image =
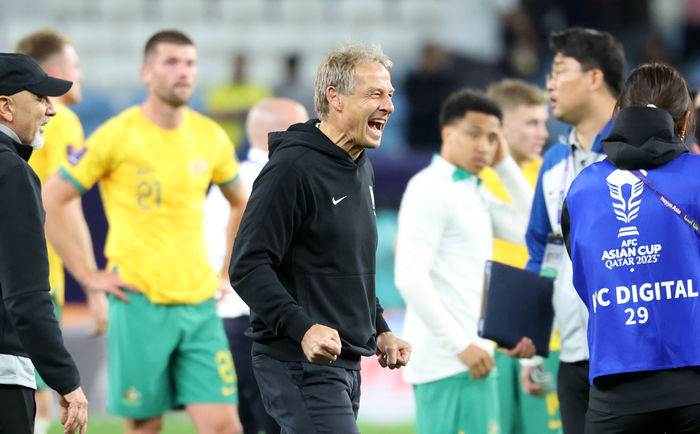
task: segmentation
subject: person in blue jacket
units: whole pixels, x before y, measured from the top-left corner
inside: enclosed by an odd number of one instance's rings
[[[653,63],[640,65],[630,75],[616,104],[614,126],[602,143],[607,159],[584,169],[570,186],[562,216],[562,226],[566,245],[572,261],[574,286],[589,311],[588,335],[591,392],[586,420],[586,433],[700,433],[700,347],[694,340],[700,331],[700,232],[696,219],[700,214],[700,157],[689,153],[684,143],[695,122],[693,105],[686,81],[676,69],[665,64]]]
[[[553,57],[551,71],[546,80],[553,116],[572,127],[545,153],[538,177],[526,237],[529,258],[526,269],[555,279],[552,300],[556,324],[560,334],[559,365],[555,375],[563,434],[582,434],[589,395],[588,375],[589,357],[586,341],[587,312],[573,288],[571,264],[564,249],[561,228],[561,214],[564,198],[572,181],[583,168],[605,158],[600,142],[609,132],[612,125],[611,117],[618,97],[624,83],[625,60],[623,46],[611,34],[590,29],[574,27],[550,34],[549,41]],[[528,374],[521,376],[524,390],[535,391],[537,386]],[[523,371],[534,369],[527,366]]]

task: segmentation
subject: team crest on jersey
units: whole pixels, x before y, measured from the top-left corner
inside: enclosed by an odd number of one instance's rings
[[[209,170],[209,166],[205,160],[200,158],[195,160],[191,161],[190,166],[190,170],[193,175],[197,176],[202,174],[208,171]]]
[[[620,245],[602,251],[601,260],[606,268],[611,270],[620,267],[628,267],[632,273],[637,265],[657,263],[662,249],[662,244],[641,244],[637,238],[640,234],[637,227],[631,223],[638,217],[640,212],[641,198],[644,188],[644,183],[629,171],[617,169],[610,174],[606,179],[612,201],[612,209],[616,219],[624,224],[618,230],[617,239],[622,238]],[[642,170],[643,175],[647,173]]]
[[[78,164],[79,162],[87,152],[87,148],[85,147],[77,149],[71,144],[67,146],[67,159],[70,164],[74,166]]]

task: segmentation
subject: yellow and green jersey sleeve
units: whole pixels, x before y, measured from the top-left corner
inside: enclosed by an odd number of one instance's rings
[[[509,242],[501,239],[494,238],[493,259],[496,261],[520,268],[524,268],[529,257],[526,246]],[[506,190],[495,171],[490,167],[485,167],[479,174],[486,188],[499,199],[510,204],[511,201]],[[535,187],[539,170],[542,163],[542,158],[525,163],[521,168],[523,173],[533,187]]]
[[[73,111],[61,103],[55,102],[56,114],[44,128],[45,144],[41,149],[33,152],[28,164],[34,169],[42,184],[65,163],[68,157],[84,147],[84,134],[82,126],[78,118]],[[65,279],[62,260],[47,241],[47,246],[49,266],[49,280],[51,288],[51,292],[59,306],[64,305],[65,295]]]
[[[61,174],[81,191],[86,191],[99,181],[99,187],[109,227],[105,249],[109,268],[116,269],[123,280],[137,287],[154,303],[165,304],[198,303],[211,297],[219,285],[219,273],[212,269],[208,259],[203,227],[204,200],[210,182],[226,185],[236,179],[238,168],[232,144],[222,129],[211,120],[191,110],[187,111],[182,125],[175,130],[165,130],[150,122],[142,113],[140,107],[131,107],[102,126],[88,139],[85,153],[62,167]]]

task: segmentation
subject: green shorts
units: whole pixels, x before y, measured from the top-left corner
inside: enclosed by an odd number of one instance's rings
[[[502,434],[521,434],[525,431],[523,426],[524,422],[521,416],[521,411],[522,407],[520,399],[522,389],[520,383],[519,375],[520,371],[520,363],[519,359],[510,357],[500,351],[496,351],[494,355],[497,369],[499,374],[498,379],[498,389],[500,410],[499,423]]]
[[[55,298],[55,292],[52,292],[51,296],[53,304],[55,316],[60,326],[61,322],[62,307],[58,305],[58,304]],[[48,385],[44,381],[35,369],[37,388],[37,390],[43,390],[50,389]]]
[[[499,434],[499,408],[497,392],[497,371],[495,370],[485,378],[474,380],[470,379],[468,371],[444,379],[428,383],[414,385],[414,394],[416,402],[416,425],[418,434]]]
[[[500,422],[501,434],[561,434],[561,422],[559,414],[559,406],[556,391],[556,380],[558,368],[558,357],[559,351],[550,351],[549,357],[544,359],[543,370],[552,375],[552,382],[543,396],[533,396],[525,394],[522,389],[520,381],[520,361],[500,352],[495,353],[496,364],[498,371],[498,387],[500,411]]]
[[[533,396],[524,394],[521,389],[522,414],[530,419],[525,425],[524,434],[562,434],[562,428],[557,391],[557,382],[559,362],[559,355],[560,351],[550,351],[549,356],[543,360],[543,371],[550,374],[552,381],[548,384],[544,396]]]
[[[238,404],[237,380],[222,321],[217,315],[213,298],[198,304],[163,305],[150,302],[143,294],[130,294],[131,301],[127,303],[111,296],[109,301],[108,352],[108,369],[109,387],[107,399],[107,410],[117,415],[134,419],[142,419],[159,416],[169,410],[193,403],[217,403]]]

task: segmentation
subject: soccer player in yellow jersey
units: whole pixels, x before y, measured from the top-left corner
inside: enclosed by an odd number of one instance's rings
[[[526,177],[534,188],[542,161],[541,152],[549,133],[545,125],[548,118],[548,111],[547,107],[548,97],[547,93],[538,87],[521,80],[511,79],[505,79],[490,86],[486,92],[487,96],[495,101],[503,112],[503,120],[502,131],[510,147],[512,156]],[[524,269],[528,257],[526,246],[511,243],[498,239],[494,243],[494,260]],[[508,195],[493,169],[487,167],[479,175],[488,189],[501,200],[510,202]]]
[[[82,76],[79,66],[79,58],[69,38],[57,31],[48,29],[35,32],[24,37],[17,43],[16,51],[33,57],[48,75],[74,82],[69,91],[60,97],[51,98],[57,112],[51,122],[44,127],[45,143],[42,149],[34,152],[28,162],[42,183],[63,164],[71,154],[83,148],[84,138],[82,126],[78,118],[66,105],[78,104],[82,99],[80,83]],[[50,244],[47,244],[49,267],[49,280],[57,318],[60,319],[65,296],[65,287],[63,263]],[[45,434],[50,423],[52,406],[52,394],[45,382],[37,374],[36,411],[35,434]],[[88,300],[98,325],[106,323],[106,299],[104,294],[88,294]],[[73,234],[76,241],[84,251],[89,253],[86,257],[94,258],[89,234],[74,229]],[[79,198],[69,203],[69,212],[73,213],[74,218],[84,220],[80,200]]]
[[[247,74],[249,62],[247,56],[243,53],[237,53],[231,56],[232,74],[229,82],[216,84],[208,89],[205,94],[205,102],[207,113],[222,126],[236,146],[242,146],[245,138],[245,120],[248,112],[257,102],[273,96],[272,90],[267,86],[257,83],[249,78]]]
[[[125,433],[159,433],[162,429],[162,414],[181,405],[186,408],[199,433],[239,433],[241,429],[236,406],[237,400],[236,379],[221,320],[217,317],[213,296],[218,289],[228,289],[228,264],[224,264],[223,273],[213,270],[208,259],[203,227],[204,202],[209,183],[217,183],[232,206],[228,226],[229,251],[247,199],[247,191],[238,180],[233,144],[215,122],[189,109],[187,105],[193,91],[196,75],[196,50],[191,40],[180,31],[157,32],[146,44],[141,76],[147,87],[147,97],[141,105],[129,108],[103,125],[88,139],[85,151],[68,162],[46,184],[44,194],[47,213],[46,232],[71,273],[88,289],[110,293],[108,330],[109,384],[107,406],[110,411],[125,418]],[[98,181],[109,226],[105,252],[108,262],[107,270],[97,272],[90,269],[65,233],[72,223],[63,212],[67,203],[94,185]]]
[[[510,146],[511,154],[534,189],[542,161],[541,152],[549,133],[545,125],[548,118],[548,95],[544,90],[522,80],[505,79],[490,85],[486,94],[497,103],[503,112],[502,131]],[[555,389],[544,393],[542,385],[532,383],[530,376],[532,366],[519,367],[520,362],[497,352],[495,356],[499,374],[500,429],[502,434],[528,434],[561,433],[561,424],[557,410],[558,402]],[[499,239],[494,239],[494,260],[524,269],[528,257],[527,248],[523,245],[515,244]],[[495,172],[490,168],[486,168],[479,175],[488,189],[501,200],[510,201],[506,191]],[[519,377],[524,377],[527,383],[525,392],[532,393],[532,388],[537,388],[538,396],[530,396],[524,393]],[[551,368],[556,369],[558,356],[549,357],[552,361]],[[558,350],[558,340],[556,340],[550,350]],[[546,363],[548,373],[551,365]]]

